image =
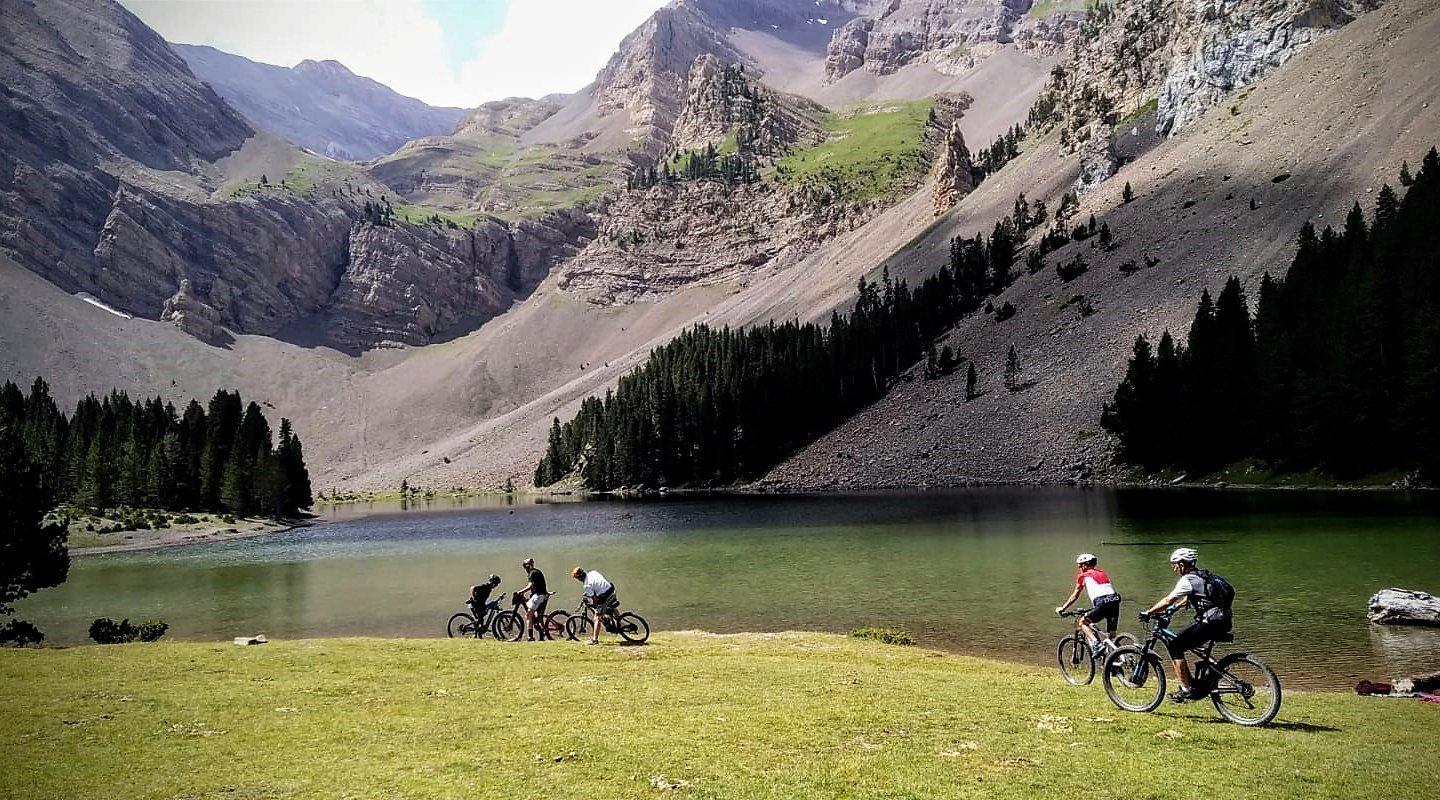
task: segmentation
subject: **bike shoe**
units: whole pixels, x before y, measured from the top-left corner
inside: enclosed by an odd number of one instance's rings
[[[1196,699],[1189,690],[1182,688],[1168,695],[1170,700],[1176,703],[1182,703]]]

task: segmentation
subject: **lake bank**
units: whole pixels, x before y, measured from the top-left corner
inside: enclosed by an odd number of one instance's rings
[[[158,529],[126,529],[102,532],[86,532],[80,544],[71,544],[69,549],[73,555],[82,556],[160,549],[186,545],[258,537],[287,531],[313,524],[310,519],[278,520],[258,518],[240,518],[227,521],[208,515],[209,519]]]
[[[1336,798],[1362,797],[1429,798],[1440,776],[1431,745],[1440,734],[1440,708],[1412,700],[1367,699],[1341,693],[1287,693],[1276,725],[1260,730],[1221,723],[1211,704],[1164,705],[1154,714],[1127,714],[1113,707],[1099,686],[1067,687],[1055,671],[817,633],[742,634],[662,633],[645,647],[454,640],[319,639],[278,642],[258,647],[170,643],[0,652],[0,797],[54,798],[236,797],[514,797],[518,788],[535,797],[654,797],[659,790],[704,797],[1169,797],[1188,768],[1201,768],[1207,797]]]

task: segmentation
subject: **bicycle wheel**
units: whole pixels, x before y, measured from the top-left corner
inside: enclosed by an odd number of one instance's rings
[[[1278,676],[1264,661],[1249,654],[1239,653],[1225,656],[1217,664],[1211,698],[1218,712],[1228,720],[1243,726],[1262,726],[1273,720],[1281,706],[1282,692]]]
[[[568,637],[568,622],[571,616],[569,612],[563,609],[554,611],[545,617],[545,630],[548,637],[556,640]]]
[[[577,614],[570,617],[566,623],[566,635],[569,640],[578,640],[589,635],[592,628],[591,621],[587,614]]]
[[[1134,712],[1151,712],[1160,705],[1164,697],[1166,680],[1161,659],[1153,653],[1146,653],[1141,647],[1127,646],[1111,652],[1102,665],[1102,679],[1107,694],[1115,705],[1124,710]]]
[[[492,633],[497,639],[515,642],[524,637],[526,627],[524,618],[515,611],[504,611],[497,614],[492,625]]]
[[[1117,632],[1111,639],[1117,647],[1134,646],[1138,646],[1139,640],[1133,635],[1126,632]]]
[[[474,618],[468,614],[461,612],[453,615],[447,625],[447,633],[450,638],[461,638],[475,635],[477,628]]]
[[[638,614],[631,612],[627,612],[620,615],[616,621],[616,630],[623,639],[630,643],[635,644],[643,643],[647,640],[650,632],[648,622]]]
[[[1080,637],[1071,635],[1060,639],[1057,650],[1057,658],[1060,671],[1066,682],[1075,686],[1087,685],[1094,679],[1095,667],[1088,644]]]

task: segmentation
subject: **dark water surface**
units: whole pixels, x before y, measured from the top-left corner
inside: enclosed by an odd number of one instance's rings
[[[81,643],[94,617],[164,618],[175,640],[215,640],[262,632],[272,638],[363,635],[439,637],[471,585],[493,570],[502,576],[501,592],[524,585],[519,560],[532,555],[558,594],[550,608],[573,608],[580,592],[567,572],[576,564],[599,569],[617,584],[623,602],[661,630],[766,631],[793,629],[843,631],[862,626],[903,626],[926,646],[1038,664],[1051,664],[1055,642],[1071,624],[1052,615],[1072,586],[1076,552],[1096,552],[1126,599],[1123,628],[1139,631],[1133,615],[1166,592],[1174,581],[1166,557],[1180,543],[1198,547],[1203,565],[1224,574],[1237,587],[1236,645],[1269,659],[1289,686],[1341,688],[1363,677],[1376,679],[1440,669],[1440,629],[1381,628],[1365,622],[1366,600],[1389,585],[1440,593],[1440,495],[1425,493],[990,488],[965,490],[847,495],[675,497],[660,500],[505,504],[503,497],[435,502],[427,507],[355,506],[333,508],[323,524],[267,537],[143,552],[76,557],[67,583],[22,602],[20,612],[43,627],[52,643]]]

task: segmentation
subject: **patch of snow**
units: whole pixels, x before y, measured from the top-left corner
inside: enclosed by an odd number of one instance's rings
[[[124,319],[134,319],[131,314],[121,311],[103,302],[87,292],[80,292],[73,295],[77,298],[94,306]]]
[[[822,25],[828,25],[828,18],[819,18],[815,21]]]
[[[779,26],[773,24],[769,26],[773,29],[779,30]]]

